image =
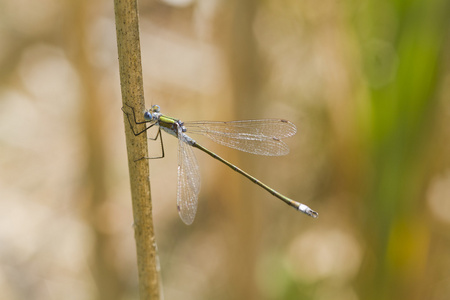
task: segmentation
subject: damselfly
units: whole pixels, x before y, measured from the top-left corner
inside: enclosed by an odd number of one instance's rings
[[[186,133],[201,134],[220,144],[239,150],[254,154],[270,156],[286,155],[289,151],[288,146],[280,139],[290,137],[296,133],[296,126],[287,120],[277,119],[246,120],[225,122],[209,121],[183,122],[179,120],[162,114],[158,105],[154,105],[143,114],[144,121],[138,122],[133,108],[131,107],[135,124],[149,124],[142,131],[136,132],[129,114],[122,108],[126,115],[134,135],[138,136],[155,125],[159,126],[158,131],[154,139],[160,138],[162,149],[162,156],[156,158],[164,158],[164,152],[161,129],[179,139],[178,156],[178,172],[177,207],[179,214],[184,223],[191,224],[195,218],[200,188],[200,174],[198,164],[192,149],[194,147],[213,157],[247,178],[287,204],[304,213],[314,218],[318,218],[318,213],[301,203],[295,201],[281,194],[229,162],[199,144]]]

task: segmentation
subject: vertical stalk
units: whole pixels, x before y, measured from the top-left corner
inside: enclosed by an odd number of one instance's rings
[[[139,283],[140,299],[160,299],[159,271],[157,266],[156,247],[153,224],[149,174],[149,165],[146,160],[136,161],[137,159],[148,156],[147,135],[134,136],[131,131],[126,117],[124,117],[127,149],[133,211],[135,236],[137,251],[137,256]],[[137,0],[114,0],[117,39],[122,99],[123,103],[132,107],[141,112],[145,106],[143,90],[143,82],[141,60]]]

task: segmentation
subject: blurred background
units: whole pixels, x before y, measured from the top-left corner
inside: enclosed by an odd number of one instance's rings
[[[203,177],[196,222],[187,227],[178,217],[176,205],[177,140],[165,134],[165,159],[150,161],[153,211],[165,299],[348,299],[450,299],[450,24],[448,0],[361,1],[263,0],[234,1],[208,0],[148,0],[139,2],[143,72],[147,105],[160,104],[163,113],[185,120],[229,120],[267,118],[286,118],[297,125],[298,134],[286,141],[292,152],[284,157],[259,157],[218,146],[200,137],[196,140],[280,192],[317,210],[321,216],[315,220],[299,213],[218,162],[195,149]],[[138,299],[136,259],[118,66],[113,1],[1,0],[0,9],[0,299]],[[149,143],[151,155],[160,155],[160,143]]]

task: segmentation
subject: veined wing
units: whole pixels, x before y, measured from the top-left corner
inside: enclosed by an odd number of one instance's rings
[[[185,224],[190,225],[194,220],[196,213],[200,188],[200,173],[197,161],[191,146],[186,143],[185,137],[180,127],[178,131],[179,146],[178,151],[178,176],[177,199],[177,207],[180,217]]]
[[[276,156],[286,155],[289,151],[288,146],[280,139],[292,136],[296,133],[296,128],[294,124],[286,120],[276,119],[261,119],[259,120],[248,120],[221,122],[213,121],[205,121],[185,122],[184,124],[188,133],[201,134],[222,145],[242,151],[259,155]]]

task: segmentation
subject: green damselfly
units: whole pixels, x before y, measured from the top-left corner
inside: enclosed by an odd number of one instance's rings
[[[296,126],[287,120],[275,119],[248,120],[223,122],[213,121],[205,121],[183,122],[177,119],[161,114],[159,105],[153,105],[150,109],[145,111],[143,115],[144,121],[138,122],[133,108],[131,107],[135,124],[149,124],[142,130],[136,133],[129,114],[122,108],[126,115],[134,135],[138,136],[155,125],[159,125],[157,134],[153,140],[160,138],[162,149],[162,156],[156,158],[164,158],[164,149],[162,140],[161,129],[179,139],[178,156],[178,172],[177,207],[179,214],[184,223],[191,224],[195,218],[200,188],[200,171],[192,147],[199,149],[247,178],[287,204],[313,218],[317,218],[319,214],[307,206],[291,199],[281,194],[229,162],[199,144],[186,133],[201,134],[222,145],[246,152],[260,155],[273,156],[286,155],[289,151],[288,146],[280,139],[290,137],[296,133]]]

